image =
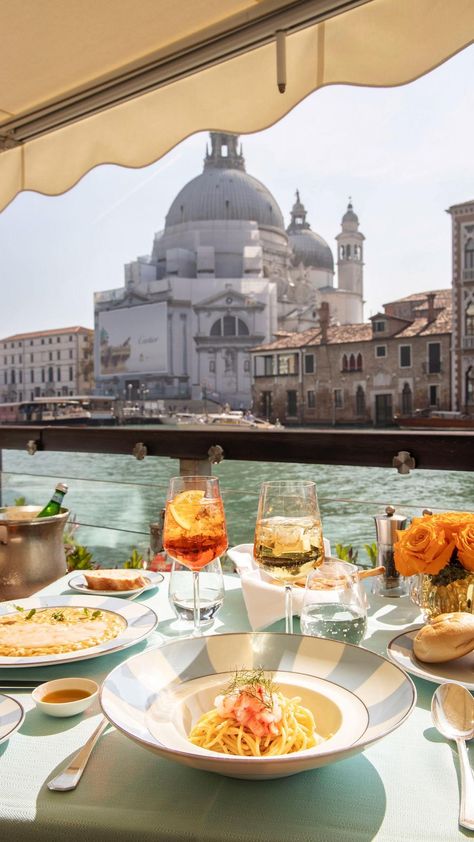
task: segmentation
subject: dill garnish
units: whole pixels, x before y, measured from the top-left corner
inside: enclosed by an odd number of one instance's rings
[[[92,614],[92,619],[96,619],[102,616],[102,612],[99,610],[95,610]]]
[[[58,611],[56,612],[55,612],[51,615],[53,619],[59,622],[63,622],[66,620],[62,611]]]
[[[244,691],[247,695],[258,699],[263,705],[269,709],[273,709],[273,699],[272,695],[277,689],[273,682],[272,678],[266,678],[262,667],[252,670],[236,670],[232,679],[224,691],[224,695],[228,695]]]

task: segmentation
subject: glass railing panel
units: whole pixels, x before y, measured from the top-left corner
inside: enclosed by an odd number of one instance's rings
[[[212,470],[220,478],[227,516],[230,546],[252,542],[260,483],[266,479],[305,478],[314,480],[317,484],[325,534],[334,549],[337,543],[351,545],[358,551],[360,564],[369,563],[363,545],[375,542],[374,515],[383,511],[386,504],[394,505],[409,517],[421,514],[423,508],[464,510],[472,508],[472,474],[465,472],[428,471],[416,470],[407,476],[401,476],[394,469],[229,461],[225,461]],[[144,553],[148,545],[149,524],[157,519],[164,504],[169,476],[179,473],[179,461],[151,456],[140,462],[130,456],[63,453],[38,453],[33,457],[19,451],[3,451],[2,501],[11,504],[17,497],[24,496],[27,502],[40,504],[48,499],[57,480],[67,481],[70,489],[66,500],[78,523],[77,539],[91,549],[99,564],[122,564],[135,546]]]

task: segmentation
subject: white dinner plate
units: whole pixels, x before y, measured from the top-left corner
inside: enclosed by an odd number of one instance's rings
[[[7,695],[0,694],[0,743],[8,739],[21,725],[24,719],[25,715],[24,709],[19,702]]]
[[[97,657],[130,647],[147,637],[155,628],[158,622],[158,618],[154,611],[144,604],[110,597],[66,595],[36,596],[0,604],[0,616],[11,613],[16,613],[15,605],[28,610],[50,607],[64,608],[69,607],[85,608],[108,611],[117,614],[125,620],[126,626],[116,637],[94,646],[76,651],[56,654],[24,657],[10,657],[0,655],[0,667],[24,667],[53,665],[57,663],[67,663]]]
[[[113,669],[102,684],[101,703],[104,713],[119,730],[143,747],[178,763],[232,777],[259,780],[283,777],[326,765],[357,753],[388,734],[402,724],[410,713],[416,700],[416,689],[405,672],[385,658],[361,647],[330,639],[271,633],[238,633],[206,636],[175,641],[139,653]],[[268,671],[285,695],[291,697],[297,696],[314,713],[317,731],[323,739],[316,747],[283,756],[263,757],[246,757],[224,754],[193,745],[188,738],[189,731],[201,715],[214,707],[214,698],[225,689],[235,669],[257,669]]]
[[[84,574],[74,574],[68,581],[68,587],[80,593],[98,596],[108,596],[119,597],[130,596],[156,587],[162,582],[164,578],[162,574],[158,572],[146,571],[143,576],[147,583],[146,585],[128,590],[102,590],[92,589],[88,587]]]
[[[411,674],[422,678],[431,682],[439,684],[448,681],[453,681],[461,684],[469,690],[474,690],[474,651],[464,657],[443,663],[423,663],[416,658],[413,652],[413,640],[419,630],[423,626],[418,626],[394,637],[387,646],[388,657],[396,664]]]

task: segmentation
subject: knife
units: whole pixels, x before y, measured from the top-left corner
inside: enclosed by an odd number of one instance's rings
[[[11,691],[27,691],[32,690],[44,683],[44,679],[39,680],[31,679],[19,679],[17,680],[11,679],[0,680],[0,692]]]

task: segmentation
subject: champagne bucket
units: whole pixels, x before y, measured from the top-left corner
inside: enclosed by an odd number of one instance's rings
[[[33,506],[11,506],[0,509],[0,601],[23,598],[30,595],[64,575],[67,571],[66,559],[63,538],[64,528],[69,515],[69,509],[62,508],[58,515],[39,519],[35,516],[41,511],[41,507]]]

